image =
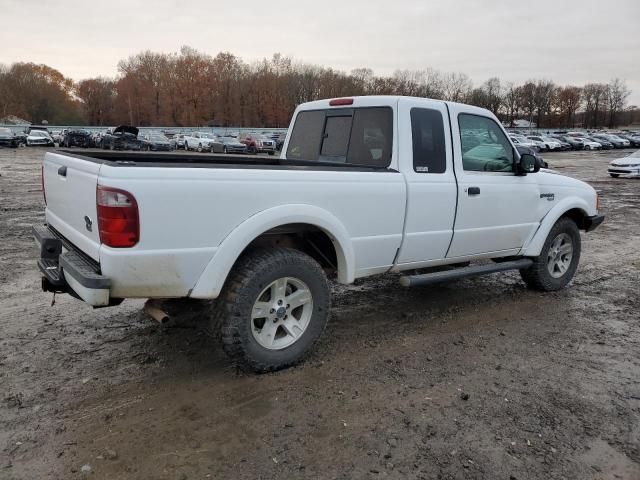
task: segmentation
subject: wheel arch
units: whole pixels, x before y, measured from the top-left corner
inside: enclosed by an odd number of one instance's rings
[[[236,227],[219,245],[213,257],[203,271],[191,292],[190,296],[194,298],[217,298],[230,272],[241,255],[257,241],[267,235],[279,232],[284,227],[296,225],[314,229],[330,240],[336,260],[337,280],[341,283],[353,283],[355,276],[355,257],[350,237],[344,225],[331,213],[318,207],[301,204],[274,207],[260,212],[250,217]]]
[[[523,248],[520,255],[534,257],[539,255],[543,247],[549,233],[557,221],[562,217],[566,217],[570,218],[575,222],[579,229],[586,229],[586,219],[589,215],[590,208],[586,200],[579,198],[567,198],[550,210],[541,222],[539,227],[529,242]]]

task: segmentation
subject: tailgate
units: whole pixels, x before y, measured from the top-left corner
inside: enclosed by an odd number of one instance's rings
[[[43,179],[47,205],[45,214],[47,223],[59,232],[78,248],[95,260],[99,259],[100,242],[97,222],[96,207],[96,189],[101,163],[69,156],[62,153],[48,152],[45,156],[43,167]]]

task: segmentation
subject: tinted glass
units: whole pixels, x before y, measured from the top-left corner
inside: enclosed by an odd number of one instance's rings
[[[414,171],[424,173],[444,173],[446,169],[446,152],[443,117],[440,112],[436,110],[417,108],[412,108],[411,113],[413,156]]]
[[[374,108],[355,109],[347,158],[347,162],[351,164],[385,167],[389,166],[391,159],[393,136],[393,117],[392,110],[387,107],[378,107]]]
[[[345,162],[348,148],[352,120],[352,116],[331,116],[326,119],[324,134],[324,139],[322,143],[321,156],[321,160],[338,161]],[[323,158],[325,157],[334,157],[332,158]]]
[[[325,112],[321,110],[316,111],[306,111],[300,112],[297,116],[287,149],[287,158],[307,160],[317,160],[320,150],[320,144],[324,126]]]
[[[287,159],[315,160],[373,166],[386,167],[390,164],[393,139],[393,116],[392,109],[387,107],[335,110],[321,110],[300,112],[296,118],[287,149]]]
[[[495,121],[487,117],[465,114],[460,114],[458,118],[462,148],[463,170],[474,171],[513,172],[513,150],[511,144]]]

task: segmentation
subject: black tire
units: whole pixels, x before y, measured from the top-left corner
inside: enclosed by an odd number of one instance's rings
[[[330,292],[326,276],[320,265],[312,258],[297,250],[289,248],[256,249],[243,255],[238,261],[226,282],[213,322],[221,318],[223,350],[236,365],[246,371],[253,371],[258,373],[278,370],[291,366],[301,361],[321,335],[327,323],[330,309]],[[253,323],[251,315],[254,304],[263,290],[274,281],[284,277],[292,277],[300,280],[307,285],[313,300],[312,313],[308,325],[302,334],[290,346],[277,350],[268,349],[259,344],[251,330]]]
[[[268,155],[272,156],[276,153],[274,151],[270,151],[269,150]]]
[[[534,264],[529,268],[520,270],[520,275],[530,289],[545,291],[553,291],[562,289],[571,281],[577,269],[579,263],[581,250],[581,239],[579,230],[575,222],[569,218],[565,217],[561,217],[552,228],[538,257],[533,258]],[[560,234],[566,234],[571,239],[572,245],[572,257],[568,269],[558,278],[553,277],[547,267],[548,255],[553,242]]]
[[[186,141],[184,144],[184,147],[185,151],[189,151],[188,144]]]
[[[199,143],[197,148],[197,152],[200,153],[204,152],[203,151],[203,148],[201,143]]]
[[[256,146],[252,146],[254,145],[250,146],[249,147],[248,152],[251,154],[257,154],[257,150]]]
[[[619,174],[616,174],[610,173],[610,176],[613,178],[618,178],[619,176]]]
[[[223,145],[223,153],[226,154],[228,153],[227,150],[226,144],[224,147]]]

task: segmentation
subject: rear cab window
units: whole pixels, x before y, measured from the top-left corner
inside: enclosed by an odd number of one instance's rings
[[[329,163],[387,168],[391,163],[393,139],[393,110],[389,107],[361,107],[302,111],[297,114],[285,158],[292,160],[314,161]]]

